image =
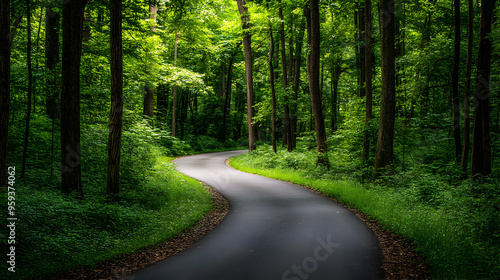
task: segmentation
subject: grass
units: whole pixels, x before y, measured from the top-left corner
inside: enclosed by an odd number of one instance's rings
[[[154,171],[150,172],[139,185],[123,190],[118,203],[105,203],[103,190],[99,196],[87,195],[85,200],[81,200],[61,194],[58,189],[42,189],[32,184],[19,180],[16,184],[16,199],[18,223],[16,230],[16,273],[7,273],[6,262],[2,263],[0,279],[50,278],[50,275],[67,270],[82,267],[91,267],[100,262],[159,242],[175,236],[184,229],[191,226],[212,208],[210,195],[199,182],[175,171],[169,157],[157,156]],[[1,195],[2,205],[6,205],[6,195]],[[87,190],[87,193],[96,192],[100,190]],[[4,216],[2,224],[7,224]],[[4,248],[7,244],[1,243]]]
[[[495,185],[466,183],[457,189],[440,190],[438,199],[432,197],[438,195],[416,185],[408,186],[400,189],[372,184],[368,184],[349,179],[335,180],[335,174],[325,170],[312,171],[309,162],[315,161],[314,152],[310,153],[305,152],[289,153],[281,150],[276,156],[267,152],[268,147],[230,159],[230,165],[240,170],[310,187],[351,206],[377,220],[386,228],[405,237],[416,245],[416,249],[425,257],[431,269],[431,275],[436,279],[498,279],[500,272],[500,233],[498,225],[499,217],[497,206],[499,201],[498,190],[487,191],[488,186],[495,189]],[[486,196],[478,196],[478,192],[483,192]],[[421,184],[429,189],[429,184]]]

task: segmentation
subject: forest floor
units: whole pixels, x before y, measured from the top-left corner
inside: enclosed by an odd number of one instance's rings
[[[220,193],[207,186],[206,187],[212,194],[213,209],[192,227],[185,230],[176,237],[158,244],[127,255],[119,256],[113,259],[101,263],[92,269],[88,268],[68,271],[57,276],[56,280],[82,279],[97,280],[104,280],[127,279],[127,275],[144,268],[168,257],[176,254],[189,247],[216,227],[223,219],[229,210],[229,203]],[[372,229],[378,238],[383,257],[382,267],[384,274],[384,279],[430,279],[427,268],[424,263],[424,259],[419,254],[414,251],[414,247],[404,238],[386,230],[375,221],[360,213],[354,209],[348,208],[354,213]]]

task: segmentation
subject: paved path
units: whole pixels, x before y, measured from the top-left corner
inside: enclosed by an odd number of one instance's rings
[[[376,274],[380,271],[381,255],[377,240],[373,232],[360,220],[346,208],[322,196],[295,185],[235,170],[225,165],[226,159],[244,152],[243,150],[191,156],[177,159],[178,170],[213,187],[225,196],[230,202],[230,212],[218,227],[188,249],[127,277],[124,279],[145,280],[281,280],[380,279]]]

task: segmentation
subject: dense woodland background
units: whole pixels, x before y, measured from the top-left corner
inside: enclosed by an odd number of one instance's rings
[[[0,5],[0,66],[1,70],[0,109],[0,179],[4,201],[7,187],[6,166],[15,166],[19,211],[28,221],[21,226],[20,251],[33,253],[33,260],[25,260],[26,267],[51,255],[55,260],[71,257],[68,265],[45,264],[49,273],[82,263],[86,256],[74,257],[75,252],[95,241],[96,237],[61,233],[68,240],[55,242],[49,230],[64,221],[71,224],[74,216],[65,210],[79,204],[73,214],[95,215],[87,221],[89,228],[108,228],[110,242],[127,233],[127,224],[132,223],[130,208],[144,207],[144,215],[151,209],[164,209],[154,201],[163,195],[172,201],[172,189],[159,186],[159,172],[167,173],[172,187],[180,180],[166,158],[206,151],[246,147],[253,151],[246,160],[263,169],[308,170],[312,177],[339,179],[361,183],[364,187],[397,193],[417,204],[441,211],[456,221],[468,245],[469,254],[439,268],[442,275],[497,277],[499,271],[500,209],[500,29],[498,25],[498,3],[493,0],[421,0],[271,1],[211,0],[122,1],[116,0],[25,1],[3,1]],[[187,225],[209,209],[202,206],[183,226]],[[201,187],[199,201],[206,201],[208,196]],[[465,261],[471,264],[461,271],[457,263]],[[92,224],[106,215],[102,225]],[[157,191],[141,191],[147,185]]]

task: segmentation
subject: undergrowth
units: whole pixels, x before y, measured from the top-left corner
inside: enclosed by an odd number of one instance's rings
[[[102,261],[146,247],[175,236],[184,229],[190,227],[211,209],[210,193],[198,182],[177,172],[170,161],[176,156],[191,153],[192,149],[188,144],[170,136],[169,132],[153,128],[144,122],[133,123],[124,130],[122,142],[121,183],[119,202],[113,203],[106,202],[106,178],[107,164],[106,141],[108,132],[105,126],[94,125],[83,128],[82,139],[82,177],[85,200],[60,192],[58,152],[51,156],[51,132],[43,129],[50,126],[37,120],[32,125],[31,145],[27,153],[34,155],[28,159],[28,166],[25,178],[20,178],[21,131],[12,130],[10,146],[10,165],[16,167],[16,230],[16,254],[15,273],[7,272],[7,262],[0,264],[0,279],[50,279],[56,274],[67,270],[93,266]],[[2,238],[0,245],[3,253],[8,251],[6,226],[0,230]],[[7,205],[7,195],[3,191],[0,197],[1,205]],[[6,215],[2,215],[1,223],[7,225]],[[54,138],[59,139],[57,131]]]

